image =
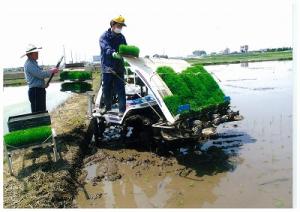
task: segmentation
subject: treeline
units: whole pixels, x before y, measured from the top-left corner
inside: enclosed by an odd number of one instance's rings
[[[267,48],[262,50],[269,52],[284,51],[292,50],[294,48],[290,47],[283,47],[279,48]]]

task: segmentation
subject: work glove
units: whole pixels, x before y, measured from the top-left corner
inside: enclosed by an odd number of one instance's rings
[[[119,53],[115,52],[113,52],[112,56],[114,59],[123,60],[123,58]]]
[[[59,69],[57,68],[51,68],[50,70],[51,74],[55,74],[59,72]]]

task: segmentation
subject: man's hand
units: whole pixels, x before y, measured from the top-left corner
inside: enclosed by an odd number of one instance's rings
[[[52,74],[55,74],[59,72],[59,69],[57,68],[51,68],[50,71]]]
[[[112,54],[112,57],[115,59],[122,60],[123,58],[119,53],[115,52]]]

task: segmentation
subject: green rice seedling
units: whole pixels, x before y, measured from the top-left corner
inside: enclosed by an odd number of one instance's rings
[[[79,82],[66,82],[61,84],[61,91],[69,91],[77,93],[83,93],[89,91],[93,90],[92,89],[92,85],[91,84],[86,82],[82,82],[78,81]]]
[[[178,106],[180,106],[182,101],[181,101],[179,96],[177,95],[171,95],[173,96],[168,96],[164,97],[164,101],[168,108],[172,114],[177,114],[178,108]]]
[[[168,108],[171,112],[174,115],[178,114],[178,107],[182,105],[189,104],[190,106],[190,112],[200,112],[206,108],[214,108],[210,106],[215,106],[224,103],[224,99],[225,95],[218,85],[214,79],[203,67],[198,65],[198,66],[189,67],[180,73],[176,73],[171,67],[167,67],[165,66],[157,68],[157,72],[169,88],[173,95],[171,96],[164,97],[164,100]]]
[[[92,78],[92,73],[87,71],[64,71],[60,73],[60,80],[73,80],[71,81],[80,80],[78,81],[91,80]]]
[[[4,141],[6,145],[14,147],[17,147],[25,145],[32,143],[40,143],[47,139],[51,134],[51,126],[40,126],[38,127],[30,128],[22,130],[14,131],[4,135]]]
[[[179,98],[182,100],[191,97],[192,93],[190,91],[188,87],[179,74],[176,73],[173,69],[169,67],[163,66],[164,67],[159,67],[157,68],[157,72],[161,77],[167,85],[173,94],[178,94]]]
[[[119,47],[119,51],[118,53],[125,56],[127,55],[130,56],[139,57],[139,53],[140,51],[138,47],[130,45],[126,45],[122,44]]]

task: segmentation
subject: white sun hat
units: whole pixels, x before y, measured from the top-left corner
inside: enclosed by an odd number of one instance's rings
[[[21,58],[30,53],[34,52],[38,52],[40,48],[41,49],[43,48],[41,47],[36,47],[36,46],[32,44],[28,44],[28,46],[26,48],[26,53],[25,54],[21,56]]]

